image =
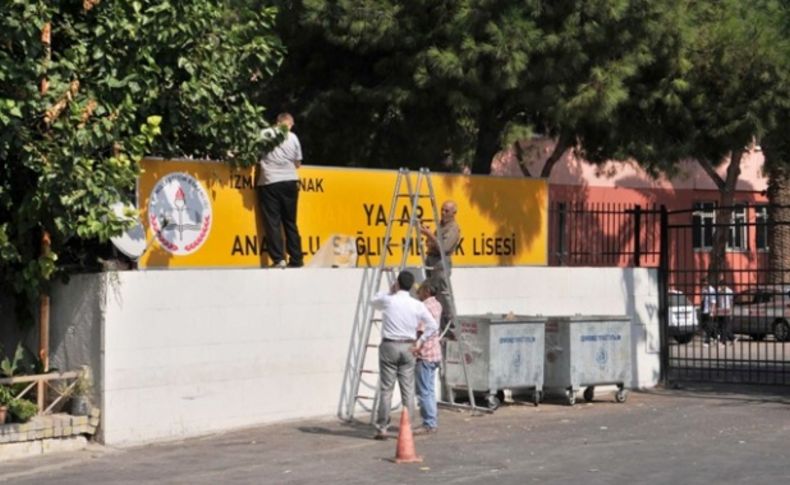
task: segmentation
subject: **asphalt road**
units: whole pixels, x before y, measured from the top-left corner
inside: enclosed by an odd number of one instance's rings
[[[29,484],[136,483],[230,484],[243,483],[286,484],[423,483],[528,484],[535,483],[634,484],[725,484],[738,483],[790,484],[790,395],[787,388],[694,388],[632,393],[626,403],[616,404],[610,392],[597,391],[596,402],[569,407],[550,397],[539,407],[521,404],[505,405],[493,414],[474,416],[468,413],[442,409],[438,434],[416,437],[416,451],[424,457],[423,464],[397,465],[390,461],[395,452],[395,441],[373,441],[371,428],[362,424],[347,425],[334,419],[304,421],[266,426],[175,442],[116,450],[96,446],[86,451],[0,464],[0,482]]]

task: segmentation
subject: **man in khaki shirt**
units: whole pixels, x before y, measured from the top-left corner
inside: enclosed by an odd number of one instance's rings
[[[446,325],[447,321],[451,314],[449,302],[449,287],[448,282],[452,267],[452,255],[456,250],[461,238],[460,227],[456,221],[457,205],[453,200],[447,200],[442,204],[439,224],[435,232],[422,225],[420,231],[426,238],[427,247],[425,265],[431,269],[426,271],[428,279],[437,291],[437,298],[442,305],[443,310],[442,317],[442,326]],[[442,266],[442,253],[444,253],[444,260],[446,267]]]

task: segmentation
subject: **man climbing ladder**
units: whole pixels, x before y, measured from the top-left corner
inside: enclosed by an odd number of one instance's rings
[[[457,206],[454,201],[448,200],[442,204],[439,225],[434,233],[424,225],[420,225],[420,233],[426,237],[427,245],[427,252],[425,260],[426,273],[431,284],[437,291],[437,298],[443,307],[441,324],[442,329],[446,328],[448,322],[452,317],[453,309],[450,304],[450,293],[449,280],[452,268],[452,256],[456,250],[461,238],[460,228],[456,220]]]
[[[401,255],[398,274],[405,269],[414,243],[419,258],[423,279],[431,270],[431,278],[438,282],[437,286],[444,288],[443,296],[447,302],[447,314],[446,329],[454,329],[455,311],[451,285],[448,278],[450,267],[447,248],[453,247],[450,256],[459,242],[460,233],[454,220],[456,208],[452,201],[445,202],[441,220],[428,169],[421,169],[414,180],[408,170],[400,169],[396,180],[384,238],[384,248],[391,249],[400,246]],[[379,392],[379,371],[371,366],[380,359],[372,351],[380,352],[381,318],[376,316],[376,310],[372,304],[374,296],[380,289],[383,275],[387,274],[392,285],[393,266],[387,265],[388,254],[396,255],[385,249],[377,266],[365,270],[359,294],[337,416],[345,420],[352,420],[358,405],[371,413],[371,422],[375,422],[381,396]],[[433,238],[437,250],[441,247],[446,251],[433,251],[433,267],[426,267],[428,259],[422,243],[422,223],[430,223],[442,220],[448,229],[443,231],[441,221]],[[408,227],[402,245],[393,241],[393,228],[407,223]],[[464,358],[460,362],[466,379],[470,406],[476,409]],[[420,220],[418,216],[421,201],[430,202],[430,217]],[[402,211],[398,204],[403,201],[409,204],[409,212]],[[463,341],[459,341],[461,356],[465,353]],[[370,377],[376,378],[375,382],[371,382]],[[408,214],[407,218],[397,214]]]

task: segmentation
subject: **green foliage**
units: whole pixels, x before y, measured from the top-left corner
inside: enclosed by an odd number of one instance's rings
[[[550,2],[535,0],[460,0],[455,2],[368,0],[309,0],[301,3],[283,2],[279,29],[290,50],[277,89],[270,91],[267,100],[292,99],[304,119],[299,128],[307,151],[316,159],[335,164],[399,166],[405,164],[441,167],[448,157],[460,164],[471,165],[474,172],[487,174],[493,155],[518,132],[577,138],[594,126],[601,132],[620,105],[630,99],[629,83],[652,70],[663,53],[657,47],[670,48],[679,25],[675,21],[683,0],[617,0]]]
[[[660,50],[666,53],[658,64],[665,74],[659,76],[639,77],[629,87],[632,93],[629,100],[621,104],[614,115],[609,132],[592,134],[585,142],[588,157],[599,160],[614,156],[619,158],[634,157],[652,171],[671,171],[679,159],[693,158],[715,166],[731,153],[742,149],[777,126],[787,126],[777,118],[777,108],[782,105],[783,73],[786,69],[788,35],[782,34],[776,21],[780,3],[768,0],[753,5],[734,0],[689,3],[682,16],[676,19],[679,36]]]
[[[11,391],[7,386],[0,385],[0,406],[7,406],[14,400],[14,396]]]
[[[38,413],[37,405],[25,399],[17,399],[9,387],[0,385],[0,406],[6,406],[11,415],[19,422],[27,422]]]
[[[17,421],[23,423],[28,421],[38,413],[37,405],[34,403],[25,399],[12,399],[8,405],[8,410],[15,419]]]
[[[282,59],[282,46],[272,31],[276,11],[253,1],[196,0],[182,1],[140,0],[128,2],[66,0],[61,2],[0,0],[0,139],[0,287],[23,296],[22,301],[33,302],[44,284],[60,271],[89,266],[96,253],[95,246],[121,231],[125,223],[117,218],[109,206],[116,201],[132,202],[139,159],[144,155],[209,157],[227,159],[242,166],[253,163],[263,146],[259,131],[265,126],[262,107],[252,102],[248,93],[266,83]],[[52,30],[51,51],[41,42],[41,29],[48,23]],[[52,252],[40,251],[43,233],[51,234]],[[43,81],[49,85],[44,94],[39,91]]]
[[[9,356],[5,356],[0,362],[0,373],[5,377],[12,377],[17,374],[17,372],[23,360],[25,351],[23,346],[20,342],[17,346],[13,357]]]

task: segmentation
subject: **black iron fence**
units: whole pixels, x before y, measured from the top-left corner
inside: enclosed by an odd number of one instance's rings
[[[775,231],[783,231],[790,222],[769,220],[767,205],[741,205],[723,208],[699,204],[695,209],[669,212],[666,218],[666,248],[661,278],[664,283],[664,317],[665,343],[663,347],[666,376],[670,381],[692,381],[790,385],[790,285],[790,272],[783,266],[780,246],[771,248],[769,242]]]
[[[643,207],[639,205],[615,203],[581,203],[555,202],[550,205],[549,230],[549,264],[553,266],[646,266],[657,267],[659,263],[660,210],[657,206]]]
[[[761,204],[740,204],[730,207],[716,207],[714,203],[699,203],[688,209],[668,211],[663,207],[608,203],[590,204],[555,202],[550,207],[549,230],[549,262],[555,266],[642,266],[658,268],[660,287],[659,307],[662,371],[669,381],[692,381],[790,385],[790,230],[790,217],[784,220],[768,214],[780,214],[786,208]],[[787,234],[787,245],[777,243],[776,234]]]

